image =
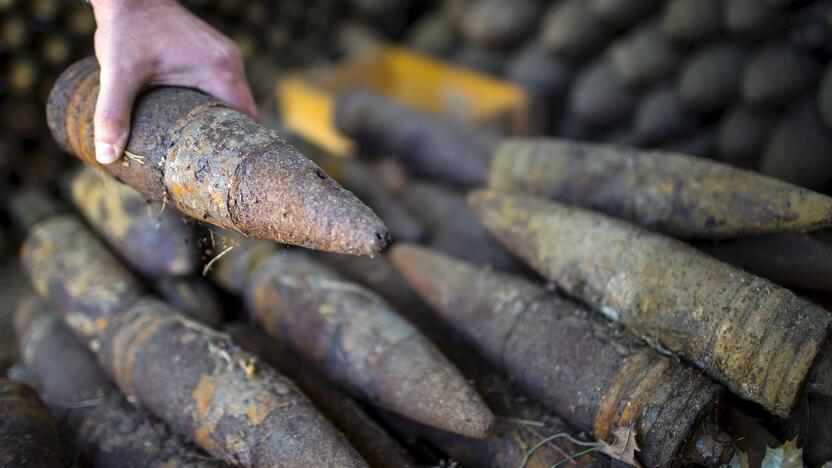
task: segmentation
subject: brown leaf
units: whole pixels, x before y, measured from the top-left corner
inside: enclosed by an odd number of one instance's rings
[[[614,430],[613,434],[615,441],[611,444],[604,441],[600,441],[603,446],[600,451],[613,458],[636,467],[641,467],[636,458],[635,452],[640,451],[636,439],[636,431],[633,425],[628,427],[620,427]]]

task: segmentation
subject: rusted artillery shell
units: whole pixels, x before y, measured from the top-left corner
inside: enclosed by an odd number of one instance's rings
[[[520,268],[518,262],[490,237],[477,220],[461,194],[441,185],[424,182],[412,182],[406,188],[402,198],[405,204],[424,224],[428,231],[428,242],[432,247],[455,256],[480,263],[489,264],[498,269],[513,270]]]
[[[531,43],[514,54],[506,65],[506,77],[510,80],[523,86],[539,97],[549,99],[563,96],[571,83],[575,68],[567,63],[554,57],[536,43]]]
[[[832,57],[832,20],[830,16],[832,12],[832,3],[827,0],[808,2],[808,5],[790,18],[788,34],[791,42],[826,64]]]
[[[239,323],[230,323],[222,329],[230,334],[235,343],[258,357],[293,380],[298,386],[313,402],[316,406],[345,436],[371,466],[382,468],[403,468],[416,466],[415,460],[379,425],[361,407],[357,402],[334,386],[328,379],[314,370],[305,359],[293,353],[251,325]]]
[[[463,131],[440,118],[428,115],[395,102],[370,91],[356,90],[344,94],[338,99],[335,118],[337,127],[348,136],[356,140],[366,151],[390,154],[398,158],[414,173],[465,186],[481,185],[485,177],[487,158]]]
[[[675,87],[671,83],[655,88],[645,95],[640,101],[635,113],[635,141],[640,145],[653,145],[685,134],[697,128],[699,122],[697,116],[686,110],[680,100]]]
[[[74,216],[66,215],[50,218],[36,225],[29,234],[22,248],[22,260],[34,287],[40,296],[48,300],[76,335],[88,346],[98,347],[102,334],[113,317],[123,312],[123,308],[137,299],[144,291],[143,287],[101,242]]]
[[[306,257],[291,253],[280,253],[266,260],[255,270],[246,289],[246,305],[250,314],[266,332],[313,361],[328,376],[368,402],[429,425],[476,438],[486,437],[493,426],[493,415],[454,367],[436,348],[411,325],[396,314],[388,304],[372,292],[356,284],[344,280],[330,270]]]
[[[392,253],[392,262],[428,303],[458,331],[464,334],[491,363],[504,371],[536,397],[580,428],[592,432],[599,439],[608,441],[614,429],[634,424],[642,460],[650,466],[670,466],[698,428],[704,418],[717,405],[720,389],[698,373],[628,337],[620,327],[612,326],[600,316],[574,302],[546,293],[544,289],[518,277],[493,271],[452,259],[425,249],[399,244]]]
[[[678,93],[683,104],[690,110],[701,113],[707,113],[719,111],[731,104],[739,94],[740,83],[747,51],[745,47],[735,42],[721,41],[706,45],[694,52],[681,68],[678,84]]]
[[[671,0],[664,3],[661,14],[661,30],[672,40],[680,44],[689,44],[700,43],[717,37],[722,31],[722,21],[723,0]]]
[[[40,222],[48,218],[64,213],[68,211],[66,207],[58,198],[54,196],[42,185],[32,185],[14,193],[10,198],[8,206],[9,215],[15,225],[23,232],[28,232],[36,225]]]
[[[832,221],[832,198],[774,179],[719,163],[679,154],[639,150],[609,145],[573,142],[555,139],[515,139],[504,142],[494,156],[489,179],[489,188],[506,192],[520,192],[586,207],[628,220],[682,238],[723,238],[749,234],[781,232],[803,232],[829,226]]]
[[[533,32],[538,20],[540,12],[540,4],[535,0],[485,0],[468,3],[461,18],[460,30],[464,38],[469,42],[487,48],[498,48],[511,47]]]
[[[89,223],[124,260],[132,268],[147,276],[170,276],[191,274],[196,270],[199,260],[195,242],[190,229],[184,222],[180,213],[155,203],[148,203],[144,196],[127,186],[107,177],[103,177],[89,168],[76,173],[71,182],[70,192],[75,205]]]
[[[680,53],[661,31],[657,20],[651,20],[638,27],[613,43],[610,50],[610,56],[617,72],[625,84],[631,87],[639,87],[648,86],[661,80],[674,73],[682,57]]]
[[[587,3],[583,0],[566,0],[562,2],[552,3],[545,15],[541,26],[540,39],[541,45],[556,57],[566,61],[577,62],[583,61],[602,49],[609,40],[609,32],[591,13]]]
[[[0,465],[5,467],[60,468],[66,465],[56,426],[48,411],[32,388],[25,384],[0,378]]]
[[[823,190],[828,188],[832,182],[832,158],[829,157],[828,148],[832,147],[832,129],[825,125],[819,116],[813,99],[807,99],[796,103],[791,109],[784,113],[772,132],[763,152],[759,168],[762,173],[812,189]]]
[[[384,188],[378,181],[378,177],[367,163],[355,158],[335,157],[314,146],[307,142],[300,142],[295,144],[300,150],[338,182],[361,198],[369,207],[375,211],[388,227],[390,233],[394,239],[415,242],[421,239],[424,234],[423,226],[407,209],[401,202]]]
[[[748,168],[756,166],[756,162],[762,153],[766,143],[776,122],[776,114],[742,105],[738,105],[727,110],[723,115],[719,124],[719,150],[718,159],[729,164]]]
[[[806,234],[790,233],[762,235],[730,240],[718,243],[701,243],[698,247],[716,258],[739,267],[756,275],[767,278],[783,286],[805,289],[832,291],[832,232],[824,230]]]
[[[580,125],[598,130],[605,129],[626,121],[631,115],[637,104],[637,94],[625,84],[622,78],[618,73],[609,56],[604,56],[597,60],[580,71],[570,92],[569,99],[569,107]]]
[[[748,58],[742,78],[741,87],[742,98],[747,103],[753,106],[766,107],[780,107],[788,104],[801,94],[810,89],[819,78],[821,71],[820,64],[806,52],[783,40],[774,40],[755,49]]]
[[[660,4],[660,0],[589,0],[588,3],[589,10],[596,18],[607,26],[614,30],[619,30],[624,29],[637,23],[646,15],[652,11]]]
[[[187,316],[212,328],[218,327],[223,321],[223,307],[217,292],[208,280],[200,276],[188,276],[184,277],[176,277],[160,278],[154,282],[154,289],[163,300]]]
[[[423,437],[466,466],[492,466],[500,468],[516,468],[527,452],[546,436],[562,432],[577,435],[577,430],[551,411],[509,383],[507,379],[498,374],[443,321],[418,296],[386,257],[368,258],[321,253],[315,257],[349,278],[371,289],[393,305],[412,323],[429,336],[473,384],[488,405],[497,415],[493,432],[485,439],[474,439],[416,423],[388,412],[380,412],[386,422],[392,422],[393,429],[407,438],[414,436]],[[547,468],[564,458],[564,454],[575,453],[581,450],[565,439],[556,439],[538,449],[529,459],[527,467]],[[575,457],[578,466],[605,467],[609,464],[605,456],[591,456]]]
[[[828,127],[832,127],[832,65],[828,65],[819,88],[819,92],[818,99],[819,103],[818,107],[820,110],[820,115]]]
[[[154,201],[168,203],[191,217],[247,235],[310,248],[351,254],[374,255],[387,248],[387,229],[371,210],[276,135],[240,113],[225,107],[217,100],[193,90],[162,86],[144,93],[135,105],[127,151],[134,156],[106,166],[98,166],[94,159],[92,118],[98,91],[98,66],[93,58],[74,63],[61,76],[50,94],[47,112],[49,127],[60,146],[94,167],[99,167]]]
[[[726,30],[733,36],[745,39],[756,40],[765,38],[787,26],[790,12],[780,7],[755,0],[724,0],[724,10],[723,14]]]
[[[291,382],[252,355],[237,348],[227,335],[217,333],[183,316],[164,304],[152,299],[141,299],[112,321],[98,356],[101,364],[126,395],[134,398],[180,433],[193,440],[210,454],[228,463],[243,466],[289,466],[306,467],[335,466],[355,467],[367,465],[339,433],[322,417]]]
[[[478,191],[469,198],[481,221],[500,242],[570,294],[581,298],[600,312],[677,354],[743,398],[755,401],[774,414],[787,417],[799,400],[805,382],[832,329],[832,317],[823,309],[770,282],[718,261],[679,241],[594,212],[530,197],[504,195],[488,191]]]
[[[68,444],[70,459],[84,461],[86,466],[96,467],[117,466],[149,466],[220,467],[226,465],[207,456],[175,434],[163,423],[145,411],[130,404],[110,382],[99,367],[93,354],[82,346],[59,321],[58,317],[50,313],[38,299],[32,297],[26,306],[18,309],[18,333],[22,355],[27,370],[40,389],[46,404],[59,422],[61,433]]]

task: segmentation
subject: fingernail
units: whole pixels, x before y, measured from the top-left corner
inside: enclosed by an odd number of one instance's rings
[[[110,164],[114,162],[119,158],[119,154],[118,154],[113,146],[109,144],[101,142],[95,142],[95,154],[97,162],[101,164]]]

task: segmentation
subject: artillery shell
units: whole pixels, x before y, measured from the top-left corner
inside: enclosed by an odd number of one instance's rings
[[[305,154],[329,174],[338,182],[361,198],[366,204],[378,214],[388,227],[390,233],[394,239],[415,242],[421,239],[424,234],[423,226],[407,209],[402,202],[392,195],[378,182],[378,178],[369,165],[363,161],[353,158],[335,157],[314,146],[307,142],[294,143]]]
[[[707,113],[719,111],[731,104],[739,94],[740,82],[747,51],[745,47],[735,42],[723,41],[706,45],[694,52],[681,69],[678,84],[678,90],[681,101],[688,109],[700,113]]]
[[[662,11],[661,29],[672,41],[685,45],[699,43],[716,38],[722,31],[722,21],[723,0],[671,0],[664,3]]]
[[[716,258],[739,267],[756,275],[767,278],[781,285],[794,288],[832,291],[832,231],[818,231],[804,234],[790,233],[761,235],[715,243],[703,243],[697,247]]]
[[[518,1],[504,0],[487,0],[483,1],[471,2],[467,6],[461,18],[460,31],[467,42],[488,48],[504,48],[513,46],[534,30],[540,13],[540,5],[534,0],[522,0]]]
[[[642,87],[651,85],[673,74],[681,60],[681,54],[661,31],[657,21],[651,20],[630,32],[612,44],[610,51],[610,56],[617,72],[625,84],[631,87]]]
[[[553,99],[565,95],[574,74],[574,67],[563,61],[555,58],[539,45],[532,43],[515,53],[506,65],[506,75],[508,79],[523,86],[540,98]]]
[[[720,392],[719,388],[697,373],[631,339],[618,327],[610,326],[604,319],[574,302],[547,293],[541,288],[521,278],[467,264],[424,249],[400,244],[392,252],[392,261],[425,300],[458,331],[464,334],[493,365],[509,373],[512,378],[543,402],[580,428],[590,431],[600,440],[607,440],[614,429],[634,424],[641,451],[640,456],[649,466],[670,466],[705,417],[716,405]]]
[[[235,343],[260,358],[292,379],[326,417],[340,430],[371,466],[382,468],[403,468],[416,466],[415,460],[379,425],[366,413],[356,401],[338,389],[325,377],[314,370],[304,358],[293,353],[251,325],[232,323],[224,326],[224,331],[230,334]]]
[[[143,298],[113,320],[98,355],[99,361],[125,394],[136,399],[178,432],[193,440],[210,454],[228,463],[243,466],[367,466],[344,439],[315,409],[290,381],[259,361],[256,357],[237,348],[227,335],[219,334],[182,316],[161,302]]]
[[[190,229],[184,222],[180,213],[156,203],[148,203],[145,197],[131,188],[107,177],[103,177],[89,168],[76,173],[71,182],[70,191],[75,205],[89,223],[124,260],[127,264],[137,271],[150,277],[184,275],[193,273],[198,265],[198,252]]]
[[[490,265],[503,270],[517,270],[520,266],[517,261],[492,239],[479,223],[462,195],[441,185],[424,182],[412,182],[406,188],[402,198],[405,204],[424,224],[427,229],[429,244],[438,250],[469,260]]]
[[[77,218],[69,215],[53,217],[39,223],[30,231],[22,249],[22,260],[34,287],[40,296],[47,299],[79,338],[86,344],[95,348],[100,344],[101,335],[113,317],[123,312],[124,306],[133,302],[144,292],[144,288],[88,229],[83,226]]]
[[[828,127],[832,127],[832,65],[826,67],[827,68],[819,88],[819,107],[821,116]]]
[[[684,109],[674,85],[665,85],[653,89],[641,99],[635,113],[635,138],[639,145],[653,145],[685,134],[697,128],[699,122],[697,116]]]
[[[243,293],[246,284],[255,268],[264,260],[268,258],[278,250],[278,246],[270,242],[253,239],[245,239],[244,241],[222,247],[223,249],[232,248],[216,262],[211,271],[211,279],[219,286],[230,293],[239,295]]]
[[[639,150],[609,145],[573,142],[555,139],[515,139],[504,142],[493,158],[489,181],[489,188],[506,192],[521,192],[574,204],[606,213],[682,238],[723,238],[749,234],[781,232],[803,232],[828,226],[832,223],[832,198],[774,179],[719,163],[679,154]]]
[[[163,300],[187,316],[212,328],[218,327],[223,321],[223,309],[221,301],[216,291],[208,280],[200,276],[187,276],[183,277],[167,277],[156,280],[154,289]]]
[[[386,226],[366,206],[277,136],[242,114],[199,92],[182,88],[162,87],[148,91],[136,102],[126,157],[120,162],[104,166],[98,165],[94,160],[92,119],[98,90],[98,66],[93,58],[74,63],[64,72],[53,88],[47,108],[48,122],[53,135],[62,148],[74,154],[93,167],[100,167],[153,201],[165,201],[189,216],[251,236],[317,249],[364,255],[379,254],[388,243]]]
[[[356,90],[344,94],[338,99],[335,118],[337,127],[347,135],[356,140],[365,151],[390,154],[398,158],[414,173],[465,186],[479,186],[485,179],[487,157],[465,133],[448,122],[407,107],[370,91]]]
[[[774,40],[755,49],[747,60],[741,83],[741,92],[744,101],[752,106],[767,107],[778,107],[786,105],[813,86],[820,76],[822,70],[819,63],[806,52],[783,40]]]
[[[541,45],[556,57],[566,61],[575,62],[583,61],[602,49],[609,40],[609,34],[607,30],[592,14],[587,3],[582,0],[564,0],[566,1],[552,3],[545,15],[541,26],[540,41]]]
[[[48,411],[32,388],[25,384],[0,378],[0,465],[5,467],[60,468],[66,465],[56,426]]]
[[[832,317],[823,309],[770,282],[718,261],[679,241],[594,212],[534,198],[479,191],[469,198],[480,219],[501,243],[571,295],[579,297],[605,315],[679,355],[741,397],[758,403],[775,415],[789,416],[798,401],[814,362],[832,330]]]
[[[608,56],[604,56],[580,71],[570,92],[569,99],[569,107],[574,114],[579,124],[594,129],[605,129],[626,121],[635,109],[638,97],[636,93],[626,85]]]
[[[731,35],[744,39],[755,40],[763,39],[783,29],[788,24],[789,12],[782,7],[755,0],[724,0],[724,10],[723,15],[726,28]]]
[[[742,167],[754,167],[757,160],[762,153],[769,136],[776,122],[776,115],[766,111],[755,109],[742,105],[737,105],[724,113],[719,124],[719,159],[727,163]]]
[[[478,70],[489,74],[498,75],[502,75],[506,59],[505,52],[465,43],[451,54],[451,60],[460,65]]]
[[[487,437],[493,423],[493,415],[454,367],[437,349],[410,324],[397,315],[387,303],[367,289],[344,280],[330,270],[303,256],[282,252],[266,260],[257,268],[246,288],[246,302],[250,315],[270,334],[310,359],[332,379],[350,389],[364,400],[425,424],[477,438]]]
[[[59,422],[61,433],[68,444],[70,459],[83,460],[91,467],[122,466],[149,466],[220,467],[226,465],[207,456],[175,434],[163,423],[143,410],[131,405],[110,382],[99,367],[94,356],[78,342],[60,322],[57,316],[51,314],[39,300],[30,297],[28,305],[18,309],[18,334],[27,371],[37,383],[48,407]]]
[[[660,0],[588,0],[589,11],[600,21],[613,30],[621,30],[629,27],[635,24],[652,11],[660,4]]]
[[[814,99],[807,99],[794,104],[791,109],[783,114],[774,129],[763,152],[759,168],[765,174],[815,190],[827,190],[832,180],[832,161],[827,150],[832,144],[832,130],[824,124],[818,113]]]

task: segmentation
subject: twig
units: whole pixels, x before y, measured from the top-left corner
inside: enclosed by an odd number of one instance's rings
[[[126,150],[125,149],[124,153],[126,157],[130,159],[135,161],[141,165],[145,164],[144,160],[144,156],[138,155],[137,155]]]
[[[560,438],[564,438],[577,446],[590,447],[597,449],[603,448],[603,444],[596,442],[587,442],[576,439],[566,432],[560,432],[545,438],[532,447],[525,455],[522,462],[519,466],[519,468],[525,468],[532,455],[541,447],[554,440]]]
[[[212,258],[204,267],[202,272],[202,276],[207,276],[207,274],[210,270],[216,261],[217,261],[226,254],[234,248],[234,246],[230,246]]]

